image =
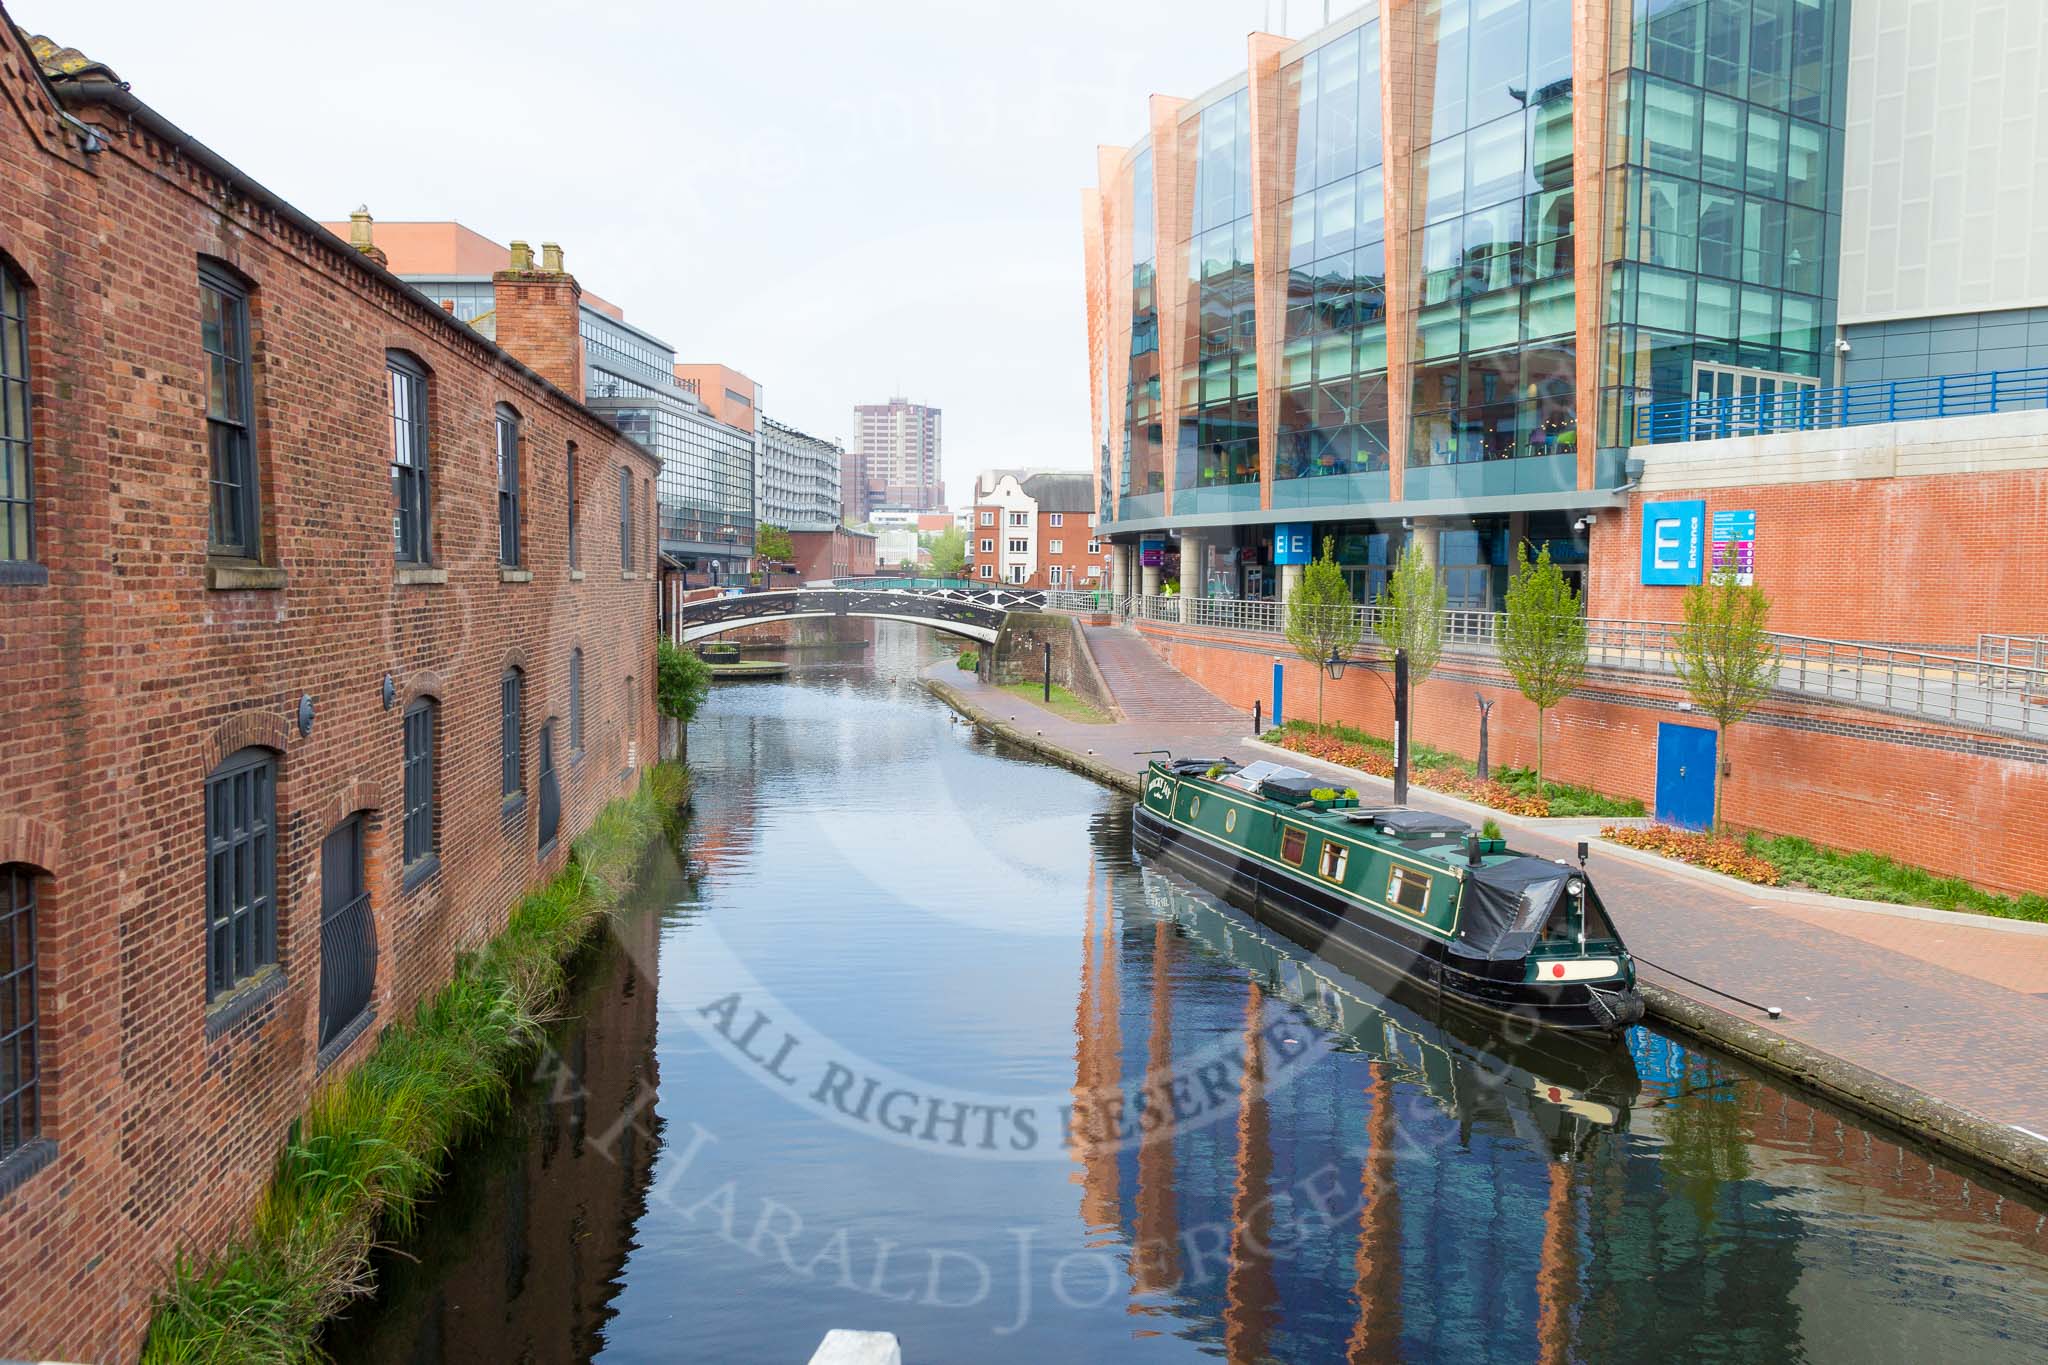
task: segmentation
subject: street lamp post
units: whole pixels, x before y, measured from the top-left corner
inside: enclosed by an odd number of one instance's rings
[[[1394,657],[1394,679],[1393,688],[1395,735],[1394,801],[1396,805],[1405,805],[1408,798],[1409,754],[1409,683],[1408,658],[1405,649],[1396,649]]]
[[[1394,710],[1394,727],[1395,768],[1393,780],[1395,805],[1406,805],[1408,790],[1409,760],[1408,724],[1409,698],[1408,658],[1405,649],[1395,649],[1391,692]],[[1326,674],[1333,681],[1340,680],[1348,662],[1334,646],[1330,655],[1324,663]]]

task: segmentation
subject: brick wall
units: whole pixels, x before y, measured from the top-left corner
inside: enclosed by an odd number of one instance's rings
[[[2006,741],[1845,708],[1771,703],[1728,732],[1724,816],[1738,826],[1801,836],[1832,847],[1870,850],[2006,892],[2048,890],[2048,845],[2037,834],[2048,820],[2048,745]],[[1679,710],[1676,694],[1618,675],[1589,675],[1579,690],[1548,714],[1544,756],[1548,778],[1654,803],[1658,723],[1710,725],[1695,713]],[[1493,763],[1534,766],[1536,710],[1497,669],[1481,659],[1446,655],[1434,674],[1413,691],[1412,738],[1418,743],[1476,758],[1479,694],[1493,700],[1488,748]],[[1318,674],[1276,639],[1270,642],[1144,622],[1140,629],[1168,661],[1234,706],[1272,705],[1272,662],[1283,662],[1283,717],[1314,720]],[[1325,719],[1391,737],[1392,711],[1386,673],[1354,667],[1339,682],[1323,682]]]
[[[1748,509],[1757,512],[1756,579],[1773,600],[1772,629],[1824,638],[1952,646],[1974,654],[1978,632],[2048,635],[2048,469],[1666,490],[1647,495],[1650,501],[1704,499],[1708,512]],[[1674,620],[1680,617],[1683,588],[1643,586],[1640,581],[1641,504],[1639,496],[1626,509],[1602,514],[1592,533],[1588,586],[1590,616],[1637,620]]]
[[[1088,650],[1077,618],[1060,613],[1011,612],[1007,615],[996,644],[986,651],[990,660],[983,674],[996,684],[1044,683],[1047,671],[1046,646],[1051,646],[1051,676],[1053,683],[1066,688],[1104,710],[1113,713],[1115,703]]]
[[[790,532],[794,562],[799,576],[806,581],[873,574],[876,570],[876,539],[871,535],[839,527],[821,531],[795,530]]]
[[[316,1085],[322,839],[353,812],[368,812],[369,874],[377,942],[376,1023],[386,1025],[447,976],[455,951],[490,935],[522,888],[562,865],[568,842],[602,803],[632,786],[626,751],[653,749],[653,560],[621,570],[613,504],[621,465],[651,481],[655,461],[564,394],[310,223],[104,106],[77,105],[109,145],[89,158],[64,126],[9,24],[0,26],[0,255],[29,285],[38,553],[49,582],[0,584],[0,763],[8,775],[0,858],[37,869],[44,1163],[0,1173],[0,1357],[131,1358],[173,1252],[218,1246],[247,1219],[281,1137]],[[213,1038],[207,1036],[203,783],[221,757],[253,744],[277,755],[277,993]],[[262,493],[264,589],[227,591],[207,555],[207,449],[197,273],[201,257],[220,260],[251,283],[255,437]],[[386,349],[406,350],[427,368],[435,565],[404,583],[393,562]],[[417,696],[438,697],[438,873],[409,891],[401,885],[402,711]],[[499,573],[492,413],[503,402],[522,414],[524,574]],[[498,678],[509,665],[525,669],[524,806],[501,806]],[[537,734],[552,715],[563,796],[562,836],[547,859],[537,858]],[[582,574],[568,570],[565,450],[579,447]],[[584,651],[584,754],[567,752],[568,658]],[[310,734],[291,723],[303,695],[315,704]],[[335,1064],[359,1059],[375,1028]]]

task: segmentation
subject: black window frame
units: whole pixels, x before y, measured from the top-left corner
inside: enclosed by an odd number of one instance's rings
[[[522,732],[524,671],[516,666],[505,668],[500,680],[501,719],[500,730],[501,756],[501,798],[507,805],[523,803],[525,797]]]
[[[439,701],[428,696],[412,701],[403,714],[402,815],[401,862],[408,887],[425,877],[437,863],[438,843],[436,825],[435,760],[439,714]]]
[[[551,716],[540,725],[537,740],[537,776],[538,804],[536,826],[537,848],[540,856],[546,856],[554,847],[559,836],[561,805],[561,792],[553,750],[556,718]]]
[[[567,505],[567,565],[572,570],[580,569],[580,495],[578,485],[578,447],[572,440],[566,447]]]
[[[579,760],[584,751],[583,738],[583,652],[580,647],[572,648],[569,663],[569,733],[568,744],[571,761]]]
[[[368,813],[359,810],[344,819],[321,841],[321,970],[316,1063],[323,1068],[351,1043],[375,1014],[375,988],[378,951],[368,872]]]
[[[275,750],[249,746],[229,756],[209,774],[204,785],[206,1002],[210,1006],[233,995],[266,969],[277,965],[277,885],[278,829],[276,807],[279,765]]]
[[[0,1080],[0,1171],[14,1158],[40,1141],[44,1124],[39,1049],[40,1019],[38,935],[39,880],[43,873],[34,865],[19,862],[0,864],[0,953],[0,996],[12,996],[11,1028],[6,1014],[0,1014],[0,1051],[12,1049],[14,1083],[11,1089]],[[15,946],[25,944],[25,957]]]
[[[429,376],[425,366],[404,351],[391,350],[386,352],[386,374],[392,426],[391,468],[394,504],[394,552],[397,564],[429,565],[433,562],[428,397]],[[401,462],[409,430],[411,464]],[[409,385],[408,401],[401,399],[401,385]],[[410,409],[401,414],[401,401]]]
[[[30,290],[22,274],[0,257],[0,573],[9,565],[36,564],[34,485],[33,396],[29,355],[28,316]],[[21,473],[19,488],[14,484],[17,462]],[[18,418],[20,431],[13,429]]]
[[[520,514],[521,510],[520,465],[521,419],[517,411],[508,404],[499,403],[494,411],[494,446],[497,471],[497,503],[499,536],[498,563],[505,568],[518,568],[521,564]]]
[[[256,448],[253,385],[253,339],[250,327],[252,287],[223,266],[202,259],[197,275],[201,293],[201,347],[205,360],[202,377],[208,437],[209,518],[208,553],[224,557],[260,561],[262,548],[261,499]],[[232,316],[240,345],[238,356],[232,349],[214,350],[205,341],[206,293],[218,295],[227,314]],[[239,404],[240,417],[216,414],[212,406],[213,372],[216,360],[237,367],[232,379],[234,400]],[[222,440],[229,443],[233,478],[224,478]],[[231,516],[237,524],[223,527],[223,516]]]
[[[632,474],[629,468],[621,466],[619,470],[619,528],[622,571],[631,571],[633,567],[633,526],[632,522],[633,500]]]
[[[624,711],[621,752],[622,772],[631,772],[638,764],[638,703],[636,678],[632,675],[627,675],[624,680]]]

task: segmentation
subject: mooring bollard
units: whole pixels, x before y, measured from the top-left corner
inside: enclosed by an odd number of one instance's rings
[[[1255,698],[1253,706],[1252,719],[1252,733],[1255,738],[1261,733],[1262,709],[1262,699]]]

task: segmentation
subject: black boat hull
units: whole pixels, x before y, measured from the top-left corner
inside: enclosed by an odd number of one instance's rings
[[[1340,895],[1309,880],[1275,870],[1160,818],[1141,804],[1133,812],[1133,843],[1140,856],[1168,865],[1347,972],[1368,979],[1390,972],[1433,993],[1446,1006],[1522,1031],[1542,1030],[1610,1039],[1641,1017],[1641,1000],[1632,989],[1596,991],[1589,983],[1534,984],[1525,981],[1522,960],[1495,963],[1462,960],[1449,953],[1443,940],[1352,906]]]

